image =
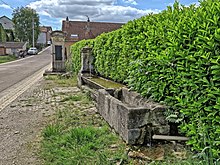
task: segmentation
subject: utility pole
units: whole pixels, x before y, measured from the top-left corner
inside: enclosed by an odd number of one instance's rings
[[[33,40],[32,43],[33,47],[35,47],[34,38],[34,18],[32,18],[32,33],[33,37],[32,35]]]

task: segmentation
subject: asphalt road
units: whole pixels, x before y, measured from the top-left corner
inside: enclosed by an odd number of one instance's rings
[[[0,93],[5,90],[18,83],[24,79],[30,76],[42,68],[46,66],[51,63],[52,58],[51,53],[51,47],[48,48],[41,52],[37,55],[30,56],[26,56],[25,58],[11,62],[3,64],[0,64]]]

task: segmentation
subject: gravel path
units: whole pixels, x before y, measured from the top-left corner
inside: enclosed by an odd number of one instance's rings
[[[65,92],[78,91],[77,87],[65,88],[46,88],[46,80],[41,80],[40,82],[33,86],[8,106],[0,112],[0,165],[38,165],[42,164],[42,163],[37,154],[39,149],[40,133],[42,129],[52,118],[54,114],[59,103],[60,98],[55,94],[58,92]]]

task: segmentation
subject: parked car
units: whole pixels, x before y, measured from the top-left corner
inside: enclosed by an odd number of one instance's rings
[[[33,55],[39,54],[38,53],[38,49],[35,47],[31,47],[30,49],[29,47],[28,54]]]

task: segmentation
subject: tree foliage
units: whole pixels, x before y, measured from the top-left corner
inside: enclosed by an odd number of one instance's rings
[[[7,34],[7,40],[8,42],[12,42],[16,39],[15,38],[13,30],[9,29],[5,29],[5,30]]]
[[[34,39],[36,43],[40,30],[39,29],[39,24],[40,24],[39,20],[39,16],[34,9],[32,9],[28,7],[23,7],[19,8],[19,7],[14,10],[12,15],[13,15],[12,21],[14,22],[15,26],[15,37],[21,41],[28,41],[31,43],[33,39],[32,31],[33,27],[33,19],[34,21],[34,30],[35,32]]]
[[[0,25],[0,42],[6,42],[7,38],[7,36],[6,32],[1,24]]]

